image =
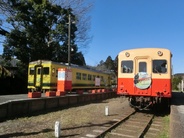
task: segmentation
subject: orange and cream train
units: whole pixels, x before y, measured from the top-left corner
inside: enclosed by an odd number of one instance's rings
[[[171,86],[172,67],[171,62],[172,58],[172,54],[169,49],[159,48],[139,48],[137,49],[132,49],[121,51],[118,55],[118,79],[117,94],[120,95],[124,95],[129,97],[129,102],[132,107],[140,109],[147,109],[151,107],[157,107],[161,105],[169,105],[169,102],[172,96],[172,84]]]

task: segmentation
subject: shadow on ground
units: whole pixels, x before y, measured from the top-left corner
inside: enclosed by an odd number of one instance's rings
[[[172,92],[171,105],[184,105],[184,92]]]

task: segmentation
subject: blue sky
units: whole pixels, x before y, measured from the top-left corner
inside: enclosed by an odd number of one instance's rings
[[[105,61],[108,56],[112,56],[113,61],[120,51],[127,49],[137,48],[144,47],[154,47],[167,48],[172,51],[173,57],[172,61],[174,73],[184,73],[184,0],[92,0],[95,2],[93,7],[90,13],[91,19],[91,29],[89,34],[93,37],[88,49],[84,53],[86,64],[94,66],[98,64],[101,60]],[[0,42],[0,54],[3,52],[2,47]]]
[[[137,48],[144,47],[150,47],[167,48],[172,51],[173,57],[172,61],[174,73],[184,73],[184,1],[182,0],[124,0],[95,0],[94,6],[90,13],[91,17],[91,30],[90,34],[93,38],[90,44],[87,53],[84,54],[87,65],[97,65],[101,60],[105,61],[108,56],[112,56],[113,61],[120,51],[127,49]]]

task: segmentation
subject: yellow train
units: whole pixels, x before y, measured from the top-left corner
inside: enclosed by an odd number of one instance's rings
[[[64,64],[46,60],[36,60],[38,61],[33,61],[29,63],[28,72],[28,91],[40,91],[44,92],[49,91],[56,91],[57,89],[58,72],[58,68],[71,68],[72,72],[72,90],[87,89],[85,90],[93,89],[109,88],[111,85],[111,73],[106,73],[95,70],[89,69],[82,67],[71,65],[70,67]],[[95,86],[95,78],[100,78],[100,84],[99,86]]]

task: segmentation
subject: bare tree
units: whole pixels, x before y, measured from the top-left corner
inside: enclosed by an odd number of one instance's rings
[[[8,34],[10,29],[11,29],[11,25],[7,23],[6,19],[8,18],[6,17],[13,16],[15,12],[11,9],[9,3],[8,5],[8,0],[0,0],[0,46],[2,46],[2,44],[5,39],[6,34]]]
[[[79,49],[85,49],[89,46],[88,45],[92,38],[93,37],[89,35],[90,27],[90,23],[91,21],[89,13],[93,6],[94,2],[94,0],[87,0],[89,1],[83,0],[50,0],[51,2],[59,5],[64,8],[72,8],[72,9],[74,13],[77,17],[77,19],[74,19],[77,25],[78,31],[77,29],[76,36],[76,40]]]
[[[87,49],[88,47],[88,45],[92,39],[92,36],[89,34],[90,30],[90,22],[91,22],[89,13],[93,6],[94,2],[94,0],[54,0],[49,0],[51,3],[59,5],[62,7],[67,9],[70,8],[72,9],[73,13],[77,18],[78,19],[73,19],[75,22],[77,26],[77,29],[75,42],[77,43],[78,49],[78,50],[83,51]],[[13,25],[8,23],[6,19],[11,16],[14,16],[16,11],[13,11],[10,5],[9,0],[0,0],[0,40],[1,38],[0,43],[3,43],[5,35],[14,27]]]

